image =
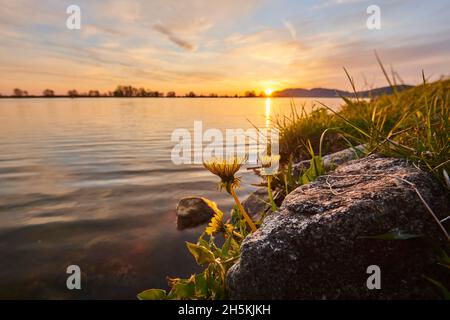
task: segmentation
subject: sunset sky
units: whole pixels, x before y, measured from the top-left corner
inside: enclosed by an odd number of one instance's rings
[[[276,89],[295,87],[321,87],[350,89],[342,68],[346,67],[356,80],[358,89],[386,85],[372,52],[375,48],[387,66],[392,65],[406,83],[419,83],[422,68],[433,79],[450,75],[450,1],[396,0],[312,0],[308,1],[290,0],[271,1],[267,0],[110,0],[106,1],[56,0],[52,1],[0,0],[0,93],[9,95],[16,86],[37,95],[47,88],[53,89],[58,93],[66,93],[67,89],[111,91],[120,83],[166,92],[172,90],[180,94],[190,91],[207,94],[211,92],[233,94],[251,90],[262,91],[269,87]],[[81,30],[67,30],[66,25],[66,7],[75,3],[81,7]],[[374,3],[381,7],[381,30],[368,30],[366,26],[367,7]]]

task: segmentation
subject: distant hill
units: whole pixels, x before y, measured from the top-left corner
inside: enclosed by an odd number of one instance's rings
[[[329,98],[342,96],[346,97],[350,97],[354,96],[354,92],[345,91],[336,89],[318,88],[309,89],[297,88],[291,88],[277,91],[272,94],[275,97],[331,97]],[[392,88],[388,86],[370,90],[362,91],[357,92],[358,96],[361,97],[378,96],[384,94],[392,94]],[[412,88],[414,86],[406,85],[398,85],[396,90],[400,91]]]

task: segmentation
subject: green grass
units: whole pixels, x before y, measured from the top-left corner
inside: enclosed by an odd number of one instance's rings
[[[293,105],[290,117],[278,117],[276,125],[280,131],[280,151],[283,163],[287,163],[284,169],[285,187],[280,183],[286,194],[295,187],[304,183],[292,179],[292,161],[305,159],[310,154],[319,153],[319,158],[326,153],[331,153],[343,148],[357,144],[365,144],[368,154],[379,153],[386,156],[406,159],[418,167],[431,173],[441,182],[442,187],[450,191],[450,180],[448,175],[450,168],[450,80],[442,80],[427,84],[424,77],[423,83],[411,89],[399,92],[394,89],[392,94],[366,100],[360,99],[355,95],[354,99],[343,98],[342,108],[337,112],[319,102],[320,108],[316,109],[310,114],[306,114],[303,108],[299,114]],[[441,281],[423,276],[440,291],[443,299],[450,299],[450,290]],[[416,188],[412,185],[421,200],[449,239],[448,234],[442,224],[435,216]],[[443,251],[446,259],[438,264],[448,270],[450,266],[447,254]],[[388,82],[392,83],[380,63]],[[311,151],[311,140],[315,148]],[[355,85],[349,76],[353,89]]]
[[[355,144],[366,144],[369,153],[380,153],[387,156],[398,157],[407,159],[418,166],[431,172],[437,177],[445,187],[449,188],[444,171],[450,172],[450,80],[442,80],[432,83],[424,83],[411,89],[366,100],[357,98],[351,99],[343,98],[343,104],[339,112],[335,112],[325,105],[317,102],[318,107],[310,114],[305,113],[303,107],[301,112],[297,112],[293,105],[291,115],[277,118],[275,124],[280,131],[280,146],[282,159],[286,162],[291,155],[296,161],[308,158],[309,152],[305,146],[309,140],[318,152],[320,138],[326,129],[326,134],[323,142],[322,151],[325,155]]]

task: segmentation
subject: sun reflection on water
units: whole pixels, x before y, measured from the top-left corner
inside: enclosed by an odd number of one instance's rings
[[[269,98],[266,98],[265,107],[265,117],[266,121],[265,122],[266,128],[270,128],[271,112],[271,98],[267,97]]]

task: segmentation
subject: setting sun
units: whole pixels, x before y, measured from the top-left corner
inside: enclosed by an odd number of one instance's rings
[[[268,96],[272,95],[272,94],[274,90],[272,88],[269,88],[265,89],[265,94]]]

